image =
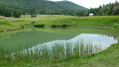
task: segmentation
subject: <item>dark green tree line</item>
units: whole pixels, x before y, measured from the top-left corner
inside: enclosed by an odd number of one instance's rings
[[[113,15],[119,15],[119,3],[117,2],[113,3],[110,3],[106,5],[101,6],[98,8],[92,8],[86,11],[89,11],[89,13],[94,13],[94,15],[100,16]]]
[[[28,14],[32,16],[30,17],[36,17],[36,14],[51,15],[64,15],[79,16],[88,16],[90,12],[91,13],[92,13],[97,16],[115,15],[119,15],[119,4],[118,2],[112,3],[106,4],[108,5],[99,6],[99,8],[93,8],[87,9],[78,5],[75,4],[68,1],[55,2],[42,0],[2,0],[0,3],[0,15],[3,16],[8,17],[12,17],[12,16],[16,18],[18,18],[22,15],[20,14],[24,15]]]
[[[16,18],[19,18],[21,16],[21,12],[19,10],[15,10],[3,8],[0,8],[0,15],[3,16],[8,17],[12,17],[12,16]]]

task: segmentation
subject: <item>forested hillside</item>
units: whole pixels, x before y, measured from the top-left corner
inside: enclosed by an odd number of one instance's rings
[[[98,7],[100,8],[91,8],[91,9],[87,11],[87,15],[90,13],[88,12],[93,13],[96,15],[101,16],[114,15],[119,15],[119,2],[116,1],[115,3],[110,3],[106,5],[100,6]]]
[[[22,9],[27,9],[25,10],[33,8],[32,9],[32,10],[35,9],[72,9],[70,10],[74,9],[73,10],[85,9],[87,9],[83,7],[74,3],[67,1],[61,1],[55,2],[51,1],[39,0],[1,0],[0,2],[0,6],[8,8]]]
[[[64,7],[64,9],[68,9],[73,10],[71,9],[76,10],[85,10],[86,8],[79,5],[73,3],[69,1],[59,1],[55,3],[59,5],[57,6]]]
[[[54,15],[64,15],[79,16],[88,16],[90,12],[91,13],[92,13],[97,16],[113,15],[119,15],[119,4],[118,2],[112,3],[110,3],[106,5],[101,6],[98,8],[92,8],[88,9],[79,5],[76,4],[69,1],[60,1],[56,2],[43,0],[1,0],[0,3],[0,15],[7,17],[11,17],[12,16],[18,18],[22,15],[30,14],[32,17],[35,16],[36,16],[36,14]]]
[[[0,3],[0,9],[4,10],[8,10],[12,11],[17,10],[21,12],[22,14],[29,13],[30,14],[34,13],[41,14],[64,14],[62,13],[67,11],[65,10],[71,10],[69,11],[74,10],[83,10],[87,9],[83,7],[68,1],[63,1],[55,2],[51,1],[39,0],[1,0]]]

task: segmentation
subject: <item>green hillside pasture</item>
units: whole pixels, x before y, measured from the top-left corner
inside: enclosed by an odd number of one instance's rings
[[[79,17],[71,16],[55,15],[39,15],[35,18],[31,18],[30,15],[25,15],[27,16],[23,16],[20,18],[16,18],[10,17],[12,18],[5,17],[1,17],[8,21],[10,25],[9,25],[5,23],[3,23],[7,21],[2,22],[4,21],[3,20],[1,21],[0,22],[2,23],[0,27],[1,32],[2,31],[5,30],[9,30],[23,28],[25,26],[31,25],[33,22],[36,27],[40,26],[41,28],[41,26],[44,27],[99,27],[97,28],[104,27],[119,27],[119,16],[101,16],[85,17]]]

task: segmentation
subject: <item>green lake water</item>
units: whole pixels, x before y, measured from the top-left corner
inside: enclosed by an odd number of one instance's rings
[[[118,42],[118,38],[119,38],[117,34],[114,33],[116,32],[112,30],[114,29],[98,29],[82,28],[67,28],[63,29],[63,28],[58,29],[56,28],[57,29],[45,28],[27,28],[29,29],[24,29],[13,31],[5,32],[1,32],[0,35],[0,50],[2,50],[6,53],[7,52],[15,52],[13,51],[28,49],[28,48],[33,50],[38,47],[42,45],[45,45],[49,47],[53,45],[55,45],[55,43],[64,43],[68,42],[72,43],[72,45],[77,42],[82,41],[86,44],[90,43],[96,45],[94,46],[98,46],[102,48],[100,49],[106,49],[111,46],[111,44],[119,43]]]

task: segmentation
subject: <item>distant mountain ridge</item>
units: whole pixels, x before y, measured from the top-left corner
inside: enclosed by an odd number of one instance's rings
[[[1,0],[0,2],[0,6],[3,7],[18,9],[60,9],[73,10],[79,10],[86,9],[86,8],[76,4],[69,1],[60,1],[56,2],[43,0]]]
[[[19,15],[24,15],[28,14],[32,15],[33,18],[33,15],[39,14],[48,15],[73,15],[71,16],[78,15],[79,13],[79,11],[87,10],[88,9],[84,7],[76,4],[69,1],[60,1],[56,2],[47,0],[1,0],[0,3],[0,15],[3,16],[10,17],[14,15],[14,16],[19,17],[21,16]]]
[[[62,7],[64,6],[68,9],[81,10],[83,10],[88,9],[84,7],[76,4],[72,2],[68,1],[57,1],[59,2],[55,2]]]

